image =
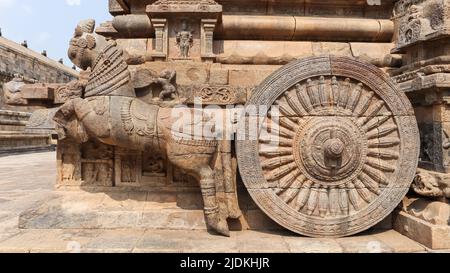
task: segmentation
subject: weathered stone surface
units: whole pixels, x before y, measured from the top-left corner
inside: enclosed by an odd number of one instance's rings
[[[36,202],[49,200],[55,178],[54,153],[41,153],[39,154],[17,155],[4,158],[0,158],[0,223],[0,252],[35,253],[74,253],[78,252],[87,253],[111,252],[127,253],[131,252],[144,253],[166,252],[170,253],[183,252],[187,253],[200,252],[222,252],[227,253],[273,251],[291,253],[342,252],[344,245],[348,246],[348,241],[342,244],[335,239],[314,239],[301,237],[284,231],[258,231],[232,232],[230,238],[212,236],[204,230],[146,230],[133,228],[116,230],[104,229],[74,229],[66,230],[50,229],[38,230],[18,229],[18,214],[24,210],[37,207]],[[427,251],[418,244],[394,231],[378,231],[371,234],[370,240],[378,240],[389,247],[393,252],[406,252]],[[171,207],[174,203],[172,198],[161,194],[146,197],[148,202],[159,203],[168,202]],[[364,243],[354,244],[351,250],[355,252],[370,252]],[[65,202],[76,202],[75,196],[80,193],[76,191],[71,193],[63,193],[71,196]],[[104,194],[92,194],[99,203],[106,199]],[[5,174],[15,174],[22,173],[21,178],[17,175],[5,176]],[[125,201],[123,197],[118,197],[118,203]],[[26,168],[29,172],[23,173],[22,168]],[[356,242],[360,236],[354,236]]]
[[[424,252],[424,248],[399,234],[395,232],[379,234],[385,241],[382,242],[371,236],[357,237],[351,243],[347,240],[298,238],[294,238],[284,234],[277,235],[251,231],[236,233],[232,233],[230,238],[214,237],[203,231],[181,231],[128,229],[130,230],[52,230],[24,231],[19,234],[8,234],[0,243],[0,252],[35,253],[135,253],[259,253],[267,252],[292,253],[341,253],[345,251],[352,253],[371,253],[390,252],[405,253]],[[388,248],[383,242],[396,247]]]
[[[145,192],[117,192],[95,193],[72,191],[62,191],[54,193],[44,202],[35,203],[29,210],[27,206],[17,208],[21,213],[18,220],[20,229],[127,229],[140,228],[144,229],[193,230],[206,230],[207,228],[202,210],[203,204],[198,193],[194,194],[183,193],[183,194],[156,192],[149,193]],[[232,230],[275,230],[279,231],[283,229],[256,208],[244,207],[243,216],[231,224]],[[243,195],[243,199],[249,197]]]
[[[448,249],[450,245],[450,205],[444,202],[426,200],[419,198],[405,198],[402,204],[402,209],[394,214],[394,228],[402,234],[432,249]]]
[[[402,211],[401,210],[395,218],[394,225],[395,230],[404,235],[432,249],[449,249],[450,245],[449,241],[450,235],[450,230],[448,225],[434,225],[427,222]]]
[[[448,24],[450,16],[448,9],[448,1],[434,0],[415,1],[411,0],[396,1],[394,12],[394,20],[396,24],[396,48],[392,52],[404,53],[402,66],[391,71],[394,79],[402,90],[408,95],[414,106],[419,126],[421,142],[421,150],[419,160],[419,168],[412,189],[424,199],[407,199],[404,203],[401,211],[394,215],[394,226],[396,230],[430,248],[447,248],[449,235],[449,214],[448,209],[450,161],[449,146],[448,99],[449,75],[448,58],[449,52]]]
[[[373,235],[360,235],[362,236],[347,238],[341,238],[336,240],[342,248],[344,253],[389,253],[394,251],[392,248]]]
[[[28,98],[51,99],[55,90],[39,85],[33,84],[22,90],[25,84],[37,82],[60,83],[67,82],[77,77],[78,73],[74,70],[20,45],[1,37],[0,38],[0,149],[0,153],[16,153],[34,151],[47,150],[51,149],[50,137],[48,132],[36,131],[32,132],[24,131],[25,126],[30,117],[31,113],[6,111],[6,109],[31,112],[42,108],[42,105],[26,104]],[[6,103],[17,105],[12,107]]]
[[[448,35],[448,29],[446,28],[450,15],[446,5],[448,4],[446,0],[427,1],[417,1],[406,0],[402,1],[398,1],[394,9],[394,19],[400,27],[398,29],[398,41],[397,50],[403,50],[424,41],[440,39]]]
[[[333,239],[316,239],[296,237],[292,236],[293,237],[287,236],[284,237],[284,241],[288,244],[289,251],[292,253],[343,253],[343,249],[337,241]]]
[[[52,149],[51,141],[48,132],[44,132],[36,131],[30,132],[25,129],[32,115],[30,113],[4,110],[0,110],[0,154],[18,153],[22,152],[39,151]]]
[[[35,108],[26,106],[18,107],[12,107],[5,104],[3,85],[7,82],[11,80],[17,75],[22,76],[27,83],[33,83],[34,81],[50,83],[65,83],[77,78],[78,74],[77,72],[63,65],[40,54],[11,41],[3,37],[0,37],[0,108],[21,111],[25,111],[34,110]]]
[[[424,196],[436,198],[442,197],[443,198],[450,198],[450,174],[446,174],[419,169],[418,171],[412,187],[416,193]]]
[[[377,238],[380,242],[388,247],[395,253],[408,253],[423,252],[427,250],[423,247],[416,242],[404,236],[399,236],[399,233],[393,230],[389,230],[389,231],[373,233],[372,235]]]

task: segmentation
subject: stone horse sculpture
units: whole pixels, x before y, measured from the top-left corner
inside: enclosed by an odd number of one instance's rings
[[[223,146],[230,145],[222,141],[194,138],[192,134],[176,137],[171,130],[176,121],[172,114],[173,108],[162,108],[156,105],[150,105],[137,98],[131,79],[127,64],[124,60],[122,51],[118,48],[115,41],[107,39],[94,33],[95,24],[94,20],[81,21],[77,27],[67,54],[74,64],[83,70],[91,72],[82,97],[69,100],[57,112],[54,119],[56,123],[59,139],[70,138],[82,143],[86,142],[90,139],[95,139],[105,144],[149,153],[156,152],[165,153],[173,165],[191,175],[199,181],[203,197],[206,222],[212,229],[225,236],[229,236],[229,230],[227,218],[239,218],[241,213],[238,207],[235,189],[230,185],[234,183],[231,168],[231,162],[223,151]],[[217,182],[225,186],[225,201],[218,196],[216,190]],[[217,167],[219,161],[225,176],[219,179],[213,170]],[[188,109],[192,114],[196,114],[193,109]]]

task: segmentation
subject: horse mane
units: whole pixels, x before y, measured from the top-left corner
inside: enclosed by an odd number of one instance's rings
[[[98,54],[91,67],[92,71],[89,77],[88,83],[85,89],[84,97],[86,97],[116,95],[122,96],[135,97],[134,90],[131,84],[131,75],[128,69],[128,65],[125,61],[123,55],[123,51],[118,47],[116,42],[110,39],[102,50]]]

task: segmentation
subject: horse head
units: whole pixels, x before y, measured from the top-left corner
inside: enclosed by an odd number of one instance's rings
[[[104,36],[98,35],[94,33],[95,25],[95,20],[89,19],[80,22],[77,26],[75,30],[74,36],[71,40],[68,52],[68,56],[73,63],[82,70],[86,70],[92,67],[104,48],[107,46],[108,42]]]

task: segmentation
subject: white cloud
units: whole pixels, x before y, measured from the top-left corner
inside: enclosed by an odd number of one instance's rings
[[[14,6],[15,1],[16,0],[0,0],[0,9],[11,7],[13,4]]]
[[[81,0],[66,0],[67,5],[72,6],[80,6],[81,4]],[[0,0],[1,1],[3,0]]]

